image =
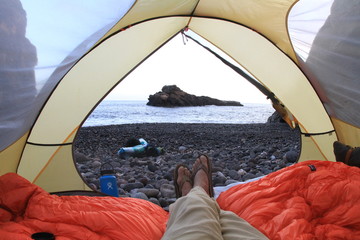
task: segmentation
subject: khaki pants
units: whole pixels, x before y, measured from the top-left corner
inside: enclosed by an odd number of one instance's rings
[[[162,239],[172,239],[176,240],[189,239],[199,240],[206,239],[211,239],[218,240],[222,239],[226,240],[231,239],[269,239],[247,222],[231,212],[221,210],[215,200],[209,197],[201,187],[194,187],[187,196],[179,198],[175,203],[170,206],[170,217],[168,221],[166,231]]]

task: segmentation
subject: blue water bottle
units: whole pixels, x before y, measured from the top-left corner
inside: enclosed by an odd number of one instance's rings
[[[100,170],[101,177],[100,178],[100,191],[104,193],[115,197],[119,197],[118,187],[117,185],[117,181],[113,167],[110,163],[105,163],[101,165]]]

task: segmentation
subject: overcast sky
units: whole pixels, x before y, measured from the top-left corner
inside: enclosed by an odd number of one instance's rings
[[[157,92],[165,85],[171,85],[175,84],[183,90],[191,94],[208,96],[224,100],[234,100],[246,103],[269,103],[266,97],[254,87],[250,83],[224,64],[210,53],[191,40],[188,40],[185,45],[181,35],[177,36],[142,64],[114,89],[107,99],[136,100],[147,100],[148,96]]]

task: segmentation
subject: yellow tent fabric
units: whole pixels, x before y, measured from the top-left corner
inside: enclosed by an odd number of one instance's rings
[[[0,16],[6,27],[0,28],[1,55],[0,64],[0,132],[0,175],[14,171],[48,191],[60,191],[89,189],[79,175],[73,162],[72,143],[81,124],[101,100],[132,71],[153,53],[182,31],[189,31],[206,40],[225,53],[245,69],[265,87],[275,94],[286,119],[291,126],[298,126],[303,134],[300,161],[311,160],[334,160],[332,144],[336,139],[354,146],[360,145],[360,120],[356,110],[360,107],[358,71],[360,36],[357,30],[359,4],[352,0],[346,0],[344,4],[331,0],[314,1],[278,0],[259,1],[249,0],[178,0],[172,1],[154,0],[120,1],[110,0],[80,4],[69,1],[65,4],[55,0],[48,1],[45,5],[42,1],[27,2],[18,0],[6,0]],[[63,21],[50,21],[57,16],[61,16]],[[49,21],[44,20],[39,9],[48,17]],[[50,36],[41,35],[48,31]],[[342,24],[333,24],[335,20]],[[346,22],[346,30],[342,27]]]

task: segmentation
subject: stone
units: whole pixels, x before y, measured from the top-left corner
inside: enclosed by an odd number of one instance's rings
[[[217,172],[215,176],[214,176],[212,180],[213,180],[213,185],[216,186],[220,186],[225,184],[225,182],[227,179],[222,172]]]
[[[97,168],[101,166],[103,164],[99,161],[93,161],[91,165],[92,165],[93,168]]]
[[[295,163],[298,159],[299,155],[295,152],[290,150],[291,151],[286,152],[285,157],[284,155],[284,160],[288,161],[286,162]]]
[[[134,189],[139,188],[143,188],[144,186],[143,184],[139,182],[134,182],[136,183],[128,183],[123,185],[122,187],[125,191],[129,192]]]
[[[196,96],[185,92],[175,85],[164,85],[161,91],[149,96],[147,105],[161,107],[174,107],[197,106],[204,106],[208,105],[225,106],[244,106],[240,102],[234,101],[225,101],[212,98],[205,96]]]
[[[82,173],[82,176],[86,178],[90,178],[94,177],[94,173],[90,172],[84,172],[86,173]]]
[[[154,171],[158,170],[158,167],[151,163],[148,164],[148,169],[152,172],[156,172]]]
[[[176,197],[175,188],[173,185],[167,184],[162,184],[160,188],[161,195],[166,198],[174,198]]]
[[[169,205],[168,201],[164,198],[159,198],[159,202],[161,207],[164,207]]]
[[[159,206],[161,206],[159,200],[155,198],[150,198],[149,201]]]
[[[90,161],[90,159],[84,154],[78,152],[74,152],[74,158],[77,163],[86,163]]]
[[[137,192],[141,192],[144,193],[147,197],[151,198],[149,197],[157,197],[159,193],[159,190],[157,189],[145,188],[141,188],[137,190],[139,191]]]
[[[239,169],[237,173],[238,173],[238,175],[242,176],[246,174],[247,172],[243,169]]]
[[[256,177],[255,175],[251,173],[248,173],[246,174],[242,177],[244,181],[246,181],[250,179],[252,179]]]
[[[122,195],[126,195],[126,192],[121,188],[118,189],[119,195],[124,196]]]
[[[281,116],[276,110],[267,120],[268,125],[269,124],[274,123],[286,123]]]
[[[141,182],[145,187],[147,185],[149,180],[147,179],[149,178],[143,177],[141,178],[140,178],[139,182]]]
[[[177,149],[179,149],[179,152],[185,152],[187,148],[183,146],[181,146]]]
[[[133,194],[132,197],[135,198],[146,200],[148,200],[148,198],[144,193],[140,192],[137,192]]]
[[[239,176],[237,171],[235,170],[229,170],[228,174],[231,179],[238,179]]]

